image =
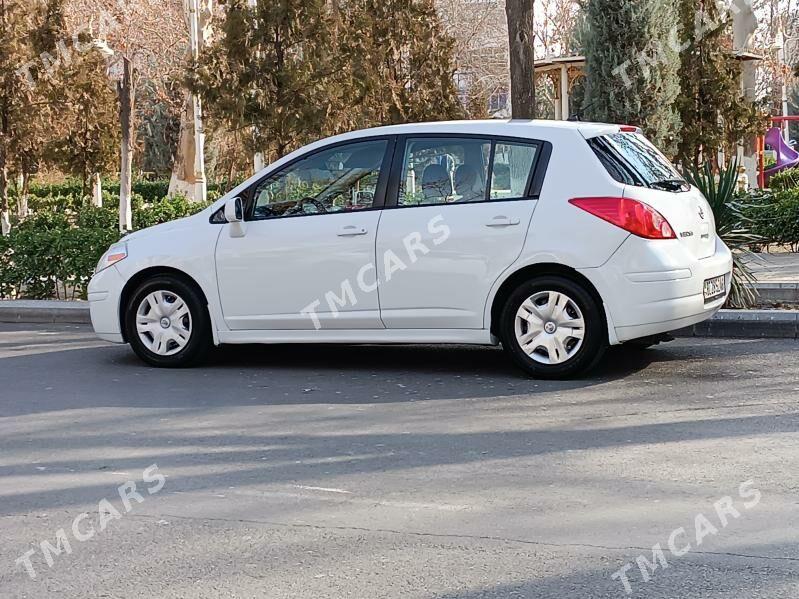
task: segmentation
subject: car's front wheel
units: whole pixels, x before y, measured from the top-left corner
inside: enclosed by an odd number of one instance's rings
[[[504,348],[518,366],[536,378],[551,379],[569,378],[587,371],[599,361],[607,347],[607,337],[600,307],[591,295],[579,284],[567,278],[558,276],[547,276],[531,280],[519,286],[507,299],[500,321],[500,336]]]
[[[201,296],[194,287],[179,278],[163,275],[151,278],[142,283],[133,294],[127,306],[125,319],[127,339],[136,354],[148,364],[159,367],[183,367],[195,365],[205,357],[212,344],[209,316]]]

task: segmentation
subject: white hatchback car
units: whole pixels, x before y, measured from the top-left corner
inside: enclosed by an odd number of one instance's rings
[[[392,126],[349,133],[314,143],[276,162],[197,215],[133,233],[107,250],[88,289],[92,320],[97,335],[108,341],[130,344],[141,359],[154,366],[183,366],[198,363],[212,345],[262,343],[414,344],[419,343],[502,345],[513,360],[534,377],[548,378],[570,377],[595,365],[608,345],[634,341],[643,344],[658,341],[658,335],[708,319],[725,303],[731,284],[732,254],[716,234],[712,211],[700,192],[686,183],[663,155],[635,127],[549,121],[466,121]]]

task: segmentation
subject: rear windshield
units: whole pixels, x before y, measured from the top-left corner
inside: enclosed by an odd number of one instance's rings
[[[587,140],[590,146],[613,179],[624,184],[676,192],[688,190],[690,187],[676,169],[661,152],[642,135],[638,133],[624,133],[620,132],[597,137]]]

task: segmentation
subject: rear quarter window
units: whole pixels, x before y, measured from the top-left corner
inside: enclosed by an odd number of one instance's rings
[[[588,143],[603,166],[613,179],[623,184],[675,192],[686,191],[691,188],[683,177],[665,156],[648,140],[641,133],[621,132],[604,135],[589,139]]]

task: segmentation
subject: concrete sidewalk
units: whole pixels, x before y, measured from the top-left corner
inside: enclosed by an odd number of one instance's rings
[[[754,254],[755,258],[747,263],[760,283],[790,283],[799,284],[799,253],[781,252],[779,253],[762,253]]]

